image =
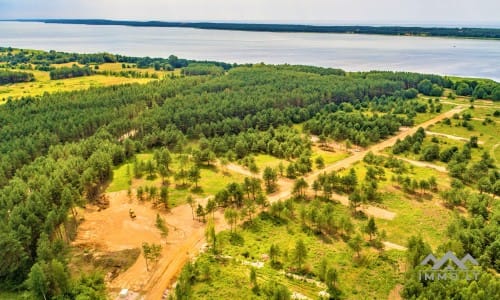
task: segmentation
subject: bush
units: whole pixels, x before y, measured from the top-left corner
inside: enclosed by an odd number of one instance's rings
[[[35,79],[33,74],[31,73],[24,72],[6,71],[0,71],[0,85],[10,84],[14,83],[25,82],[34,81]]]

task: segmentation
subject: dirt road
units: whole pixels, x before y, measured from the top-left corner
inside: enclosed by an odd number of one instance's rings
[[[414,134],[418,129],[420,127],[426,128],[428,126],[436,123],[446,118],[450,118],[454,113],[459,113],[466,108],[463,106],[458,106],[458,107],[437,116],[425,122],[411,128],[407,128],[403,131],[401,131],[396,135],[377,144],[373,145],[362,151],[356,152],[352,155],[342,160],[327,166],[324,168],[311,173],[305,179],[310,187],[320,174],[347,168],[356,162],[361,161],[368,152],[379,152],[395,144],[398,139],[404,139],[406,136]],[[288,199],[291,195],[291,189],[283,190],[282,188],[282,192],[273,197],[274,201]]]
[[[463,106],[457,106],[451,110],[435,117],[418,125],[399,132],[398,134],[392,137],[377,144],[373,145],[362,151],[354,153],[353,155],[342,160],[329,166],[322,170],[317,171],[313,173],[307,177],[308,183],[312,183],[316,179],[318,175],[324,172],[328,172],[337,170],[348,167],[356,162],[361,161],[365,155],[369,152],[379,152],[386,148],[391,146],[395,144],[398,139],[403,140],[406,136],[414,134],[417,131],[419,127],[425,128],[442,120],[446,118],[452,117],[454,113],[459,113],[466,108]]]

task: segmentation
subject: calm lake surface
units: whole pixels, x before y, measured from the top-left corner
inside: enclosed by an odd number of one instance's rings
[[[134,56],[168,57],[171,53],[183,58],[242,63],[262,62],[276,64],[280,63],[301,64],[340,68],[350,71],[385,70],[398,70],[461,76],[490,78],[500,82],[500,40],[491,40],[436,38],[343,34],[289,33],[278,33],[204,30],[184,28],[162,28],[76,25],[15,22],[0,22],[0,46],[85,53],[106,52]]]

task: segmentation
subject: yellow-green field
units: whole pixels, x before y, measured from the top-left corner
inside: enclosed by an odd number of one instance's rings
[[[337,152],[326,151],[314,146],[313,149],[312,162],[313,160],[313,169],[317,171],[317,167],[315,163],[314,163],[316,158],[320,156],[322,157],[326,165],[332,164],[345,158],[349,156],[348,152],[342,151],[335,151]]]
[[[36,96],[48,93],[70,91],[87,89],[93,87],[98,87],[131,83],[147,83],[154,79],[146,78],[129,78],[113,76],[96,75],[58,80],[50,80],[49,72],[39,71],[26,71],[33,73],[35,76],[36,81],[30,82],[5,85],[0,86],[0,104],[4,103],[10,98],[15,99],[24,96]]]

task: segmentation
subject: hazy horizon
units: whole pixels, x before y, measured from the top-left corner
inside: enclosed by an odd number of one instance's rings
[[[117,21],[133,21],[146,22],[150,21],[171,22],[180,22],[195,23],[199,22],[214,23],[238,23],[261,24],[275,24],[298,25],[329,26],[387,26],[418,27],[443,27],[447,28],[458,27],[498,28],[500,28],[500,22],[492,23],[485,22],[467,23],[457,23],[432,22],[426,23],[404,22],[371,21],[347,21],[343,22],[337,21],[321,21],[293,20],[230,20],[202,19],[187,19],[183,20],[173,19],[138,19],[94,18],[5,18],[0,20],[1,21],[26,21],[49,20],[54,20],[58,19],[67,20],[74,20],[79,19],[86,20],[97,19]]]
[[[264,1],[266,0],[240,1],[216,0],[209,1],[199,0],[144,0],[140,1],[130,0],[76,0],[72,1],[54,0],[49,2],[34,0],[0,0],[0,19],[99,19],[147,21],[154,20],[163,21],[202,22],[234,22],[303,24],[322,25],[369,25],[382,26],[386,25],[462,27],[466,26],[485,27],[500,27],[500,20],[497,15],[500,10],[500,1],[492,0],[477,0],[472,6],[469,0],[447,0],[441,1],[423,0],[419,1],[381,0],[376,2],[368,0],[312,0],[308,1],[284,0]]]

